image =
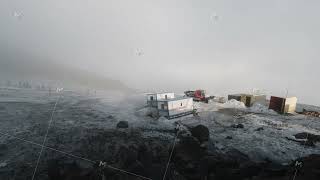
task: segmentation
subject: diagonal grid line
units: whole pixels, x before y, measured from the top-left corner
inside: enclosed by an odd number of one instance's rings
[[[42,145],[41,150],[38,157],[37,161],[36,166],[33,173],[32,180],[34,180],[36,172],[37,172],[37,170],[41,157],[42,154],[44,149],[44,146],[46,142],[49,131],[53,120],[53,116],[55,112],[56,108],[57,105],[59,100],[60,100],[61,95],[59,95],[58,99],[56,101],[52,112],[51,115],[48,127],[47,128],[46,132]]]
[[[74,155],[70,153],[65,152],[57,149],[42,145],[38,143],[26,140],[15,136],[0,132],[1,135],[11,137],[25,142],[31,144],[48,149],[55,151],[68,156],[76,158],[89,162],[93,163],[94,164],[99,162],[97,161],[91,160],[89,159]],[[153,180],[150,178],[148,178],[134,173],[117,168],[110,165],[107,165],[108,168],[116,170],[130,175],[145,179],[149,180]]]
[[[308,140],[309,134],[307,131],[306,139],[303,145],[303,149],[304,151],[306,147],[306,143]],[[295,172],[293,178],[293,180],[295,180],[297,176],[298,172],[298,168],[296,166]],[[310,120],[306,127],[307,128],[310,126],[311,122]],[[308,117],[306,114],[305,116],[305,120],[306,122]],[[298,157],[301,157],[303,152],[302,150],[300,153],[300,156]]]
[[[172,149],[170,153],[170,154],[167,165],[166,166],[165,172],[162,180],[165,180],[167,173],[167,171],[169,167],[171,159],[173,154],[177,139],[179,133],[179,129],[174,139],[174,141]]]
[[[66,155],[77,158],[93,163],[95,163],[97,162],[89,159],[74,155],[70,153],[65,152],[57,149],[42,145],[38,143],[30,141],[14,136],[4,133],[0,132],[0,134],[6,136],[14,138],[25,142],[31,144],[41,147],[45,147],[44,148],[52,150]]]
[[[53,116],[55,112],[57,104],[61,97],[61,93],[55,103],[50,119],[48,127],[42,144],[20,138],[9,134],[0,132],[0,134],[5,136],[14,138],[25,142],[31,144],[41,147],[41,150],[38,157],[37,162],[32,178],[32,180],[34,180],[37,169],[39,163],[44,149],[50,149],[50,150],[58,152],[62,154],[68,155],[68,156],[84,160],[85,161],[93,163],[93,164],[98,163],[98,161],[94,161],[89,159],[74,155],[70,153],[65,152],[57,149],[46,146],[45,145],[50,128],[53,121]],[[144,179],[151,180],[153,179],[149,178],[121,169],[114,167],[110,165],[106,165],[106,167],[119,171],[123,173],[124,173]]]
[[[108,168],[116,170],[127,174],[135,176],[141,178],[149,180],[153,180],[150,178],[148,178],[134,173],[123,170],[109,165],[107,165]]]

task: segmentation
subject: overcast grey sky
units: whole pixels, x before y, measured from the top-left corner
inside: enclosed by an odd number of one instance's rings
[[[319,57],[320,53],[320,1],[315,0],[174,0],[29,0],[0,0],[0,47],[24,51],[36,56],[43,57],[43,61],[53,61],[100,74],[100,75],[120,80],[132,88],[151,90],[169,90],[180,91],[185,89],[200,88],[206,89],[213,94],[222,94],[232,92],[241,92],[256,88],[263,89],[271,94],[284,96],[287,87],[290,95],[296,95],[302,102],[320,105],[320,98],[318,94],[320,87]]]

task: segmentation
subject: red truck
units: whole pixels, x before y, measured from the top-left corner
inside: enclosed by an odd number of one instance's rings
[[[210,99],[212,99],[215,97],[213,96],[206,97],[205,92],[204,90],[196,90],[194,91],[187,91],[183,92],[185,93],[185,96],[189,97],[193,97],[194,102],[195,101],[208,103]]]

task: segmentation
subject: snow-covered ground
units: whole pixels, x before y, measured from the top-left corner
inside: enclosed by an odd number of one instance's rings
[[[223,104],[212,102],[208,104],[202,103],[194,103],[199,113],[198,117],[189,116],[171,120],[163,118],[156,120],[147,116],[148,108],[145,107],[146,103],[144,94],[126,94],[115,92],[97,92],[89,94],[85,92],[81,92],[63,91],[55,112],[52,127],[54,129],[59,129],[62,131],[75,131],[75,127],[88,128],[96,127],[102,129],[114,129],[119,121],[129,121],[129,128],[141,129],[145,137],[159,137],[171,140],[173,141],[174,137],[172,131],[175,127],[174,122],[179,121],[186,124],[199,123],[208,126],[210,131],[210,142],[222,151],[234,148],[248,155],[253,159],[258,161],[268,159],[282,163],[286,163],[299,157],[309,154],[320,154],[320,145],[318,144],[314,147],[305,147],[298,143],[287,139],[288,138],[294,139],[294,135],[301,132],[309,132],[313,134],[320,135],[320,118],[306,117],[302,115],[286,116],[280,115],[272,111],[261,105],[256,105],[251,108],[247,108],[241,103],[234,101],[229,101]],[[38,143],[42,142],[55,102],[60,94],[54,93],[49,96],[48,91],[43,91],[19,89],[0,89],[0,132],[24,138]],[[11,153],[10,157],[0,156],[0,163],[9,163],[11,158],[18,156]],[[0,135],[0,144],[7,144],[12,138]],[[231,125],[240,123],[243,124],[245,128],[232,128]],[[50,145],[50,132],[48,142]]]
[[[320,118],[310,117],[298,114],[299,115],[280,115],[263,105],[257,104],[250,108],[246,108],[242,103],[232,100],[222,104],[212,102],[208,104],[199,103],[195,106],[200,110],[199,118],[189,118],[183,121],[185,124],[200,123],[209,127],[211,139],[219,149],[226,150],[231,148],[235,148],[248,155],[253,159],[258,161],[267,159],[281,163],[286,163],[301,156],[305,156],[309,154],[320,154],[320,144],[317,144],[316,147],[306,147],[296,142],[286,139],[288,138],[295,139],[294,135],[298,133],[305,132],[311,133],[316,135],[320,135]],[[245,128],[232,128],[231,125],[240,123],[243,124]]]

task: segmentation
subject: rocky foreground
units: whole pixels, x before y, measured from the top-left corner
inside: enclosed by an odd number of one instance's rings
[[[238,108],[229,110],[227,106],[218,111],[215,104],[201,104],[199,116],[182,119],[176,122],[182,124],[176,130],[174,122],[161,119],[156,121],[146,116],[144,112],[139,109],[145,104],[140,96],[121,99],[122,96],[114,98],[89,98],[74,94],[64,94],[63,98],[59,101],[52,125],[34,179],[39,180],[131,180],[145,179],[162,180],[166,173],[165,179],[172,180],[188,180],[269,179],[275,180],[302,179],[320,179],[319,130],[319,121],[315,118],[306,119],[299,115],[291,117],[281,116],[267,112],[249,109],[244,113]],[[7,92],[0,104],[0,180],[31,180],[48,125],[48,121],[57,96],[41,96],[33,93],[27,94],[23,93],[17,99],[17,92]],[[304,157],[295,161],[295,157]],[[170,156],[170,163],[167,165]]]
[[[278,180],[286,180],[290,179],[303,180],[316,180],[320,179],[320,155],[312,155],[300,159],[285,166],[266,160],[262,162],[254,162],[249,159],[248,156],[236,150],[232,150],[224,153],[220,152],[212,145],[208,144],[209,132],[205,126],[201,125],[191,127],[180,126],[172,132],[176,134],[176,142],[173,151],[172,150],[174,142],[164,141],[156,138],[148,139],[142,137],[138,130],[126,129],[121,129],[106,131],[100,131],[96,129],[95,135],[82,140],[77,150],[81,154],[90,154],[90,158],[102,160],[90,165],[84,163],[79,160],[73,160],[65,157],[53,158],[47,160],[47,166],[42,167],[42,172],[47,172],[49,180],[102,180],[106,179],[115,180],[128,180],[143,179],[143,178],[128,174],[112,168],[116,167],[154,180],[163,179],[170,153],[172,152],[171,160],[169,164],[165,179],[172,180],[225,180],[246,179],[263,180],[267,179]]]

